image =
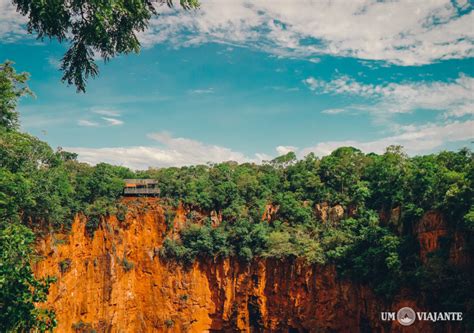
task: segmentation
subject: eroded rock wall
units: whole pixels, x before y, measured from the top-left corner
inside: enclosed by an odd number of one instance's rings
[[[380,311],[394,311],[403,306],[412,306],[416,311],[421,304],[406,290],[391,304],[387,304],[374,296],[370,289],[338,278],[333,266],[309,266],[299,261],[260,260],[249,264],[241,263],[236,260],[202,260],[191,267],[186,267],[160,259],[158,252],[167,231],[165,212],[157,199],[144,199],[137,203],[128,202],[130,208],[125,220],[121,222],[114,217],[105,218],[92,239],[85,233],[85,217],[76,217],[70,233],[51,235],[38,242],[38,251],[45,258],[34,265],[37,276],[54,275],[59,279],[51,288],[47,306],[54,307],[58,321],[56,332],[171,332],[430,332],[436,329],[427,322],[419,322],[407,329],[394,322],[381,322]],[[186,215],[181,206],[175,216],[174,225],[183,225]],[[429,241],[425,250],[432,250],[433,244]]]

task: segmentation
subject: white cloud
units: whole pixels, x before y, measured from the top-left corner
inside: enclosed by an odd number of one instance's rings
[[[102,117],[102,119],[106,121],[109,126],[116,126],[123,125],[124,123],[123,121],[118,119],[106,117]]]
[[[61,62],[56,58],[52,56],[51,56],[47,58],[49,64],[55,69],[59,70],[61,67]]]
[[[27,19],[23,16],[17,12],[15,7],[10,0],[0,0],[0,41],[5,42],[10,42],[18,39],[24,37],[27,33],[25,26]]]
[[[472,5],[468,3],[457,5],[447,0],[415,1],[407,0],[382,2],[369,0],[349,1],[336,1],[302,0],[297,2],[287,1],[243,0],[213,1],[203,0],[200,10],[189,12],[174,10],[167,10],[160,16],[152,19],[150,28],[139,36],[144,46],[151,46],[158,43],[169,42],[176,46],[191,45],[213,42],[252,47],[278,55],[302,57],[312,60],[319,55],[349,56],[369,60],[379,60],[401,65],[419,65],[431,63],[439,60],[471,57],[474,53],[473,43],[474,33],[472,26],[474,11],[468,11]],[[460,16],[457,7],[462,7],[468,13]]]
[[[253,157],[249,157],[244,154],[225,147],[214,145],[210,145],[194,140],[185,138],[175,137],[166,132],[150,133],[149,137],[157,142],[162,147],[154,146],[144,146],[100,148],[69,147],[65,149],[79,154],[79,160],[92,164],[96,164],[100,162],[105,162],[113,164],[122,165],[135,169],[145,169],[149,167],[160,167],[202,164],[209,162],[215,163],[224,161],[251,162],[259,162],[264,159],[270,159],[267,155],[261,154],[257,154]]]
[[[114,126],[119,126],[125,124],[122,120],[114,118],[106,117],[101,117],[102,121],[84,119],[80,119],[76,122],[79,126],[90,127],[95,127]]]
[[[351,105],[348,109],[362,110],[372,112],[382,116],[391,113],[404,113],[411,112],[417,109],[426,109],[442,112],[445,118],[454,117],[459,117],[470,114],[474,114],[474,78],[461,74],[456,80],[448,82],[425,82],[391,83],[378,85],[361,83],[345,75],[339,77],[331,81],[323,81],[310,77],[303,81],[310,89],[319,94],[342,94],[369,99],[369,104],[363,105]],[[339,109],[325,110],[323,113],[333,114],[343,112]]]
[[[97,127],[100,125],[97,122],[84,119],[81,119],[77,122],[79,126],[92,127]]]
[[[152,146],[114,147],[100,148],[68,147],[64,149],[78,154],[80,161],[95,164],[102,162],[125,166],[135,169],[145,169],[149,167],[162,167],[192,165],[230,161],[259,163],[265,160],[270,160],[274,157],[264,154],[255,154],[253,157],[226,147],[211,145],[187,138],[174,137],[166,132],[148,134],[150,138],[157,141],[158,145]],[[390,145],[403,145],[409,155],[427,153],[439,149],[447,143],[471,140],[474,136],[474,121],[467,121],[463,122],[455,121],[444,125],[430,124],[419,126],[412,125],[399,127],[397,134],[370,141],[360,141],[354,140],[321,142],[314,146],[301,149],[293,146],[276,146],[277,155],[282,155],[294,150],[300,158],[312,152],[320,156],[329,154],[338,147],[345,146],[352,146],[358,148],[367,153],[371,152],[382,153]]]
[[[277,146],[276,149],[278,156],[284,155],[290,152],[295,152],[299,149],[297,147],[291,146]]]
[[[81,126],[92,127],[120,126],[124,124],[124,120],[118,119],[122,114],[116,110],[98,107],[93,107],[89,109],[89,119],[80,119],[77,124]]]
[[[92,111],[93,112],[100,115],[111,117],[119,117],[120,115],[120,113],[119,112],[115,110],[103,109],[97,109],[93,108]]]
[[[346,110],[342,108],[335,108],[333,109],[326,109],[322,111],[321,112],[321,113],[326,114],[332,115],[337,114],[344,113]]]
[[[210,94],[214,93],[214,89],[212,88],[206,88],[204,89],[200,89],[190,90],[189,93],[194,94]]]
[[[299,87],[295,87],[277,86],[270,86],[265,88],[271,89],[276,91],[285,92],[295,92],[300,90]]]
[[[301,156],[304,156],[311,152],[321,156],[329,154],[338,147],[345,146],[352,146],[358,148],[367,153],[371,152],[382,153],[390,145],[400,145],[404,146],[406,152],[410,154],[417,154],[430,152],[449,142],[456,142],[474,139],[474,120],[462,122],[456,121],[444,125],[434,124],[429,124],[421,126],[414,126],[414,125],[399,127],[398,134],[371,141],[358,141],[354,140],[338,141],[331,141],[319,143],[315,146],[302,149]]]
[[[441,0],[420,1],[404,0],[383,2],[370,0],[338,1],[303,0],[297,1],[239,0],[218,1],[214,0],[202,0],[200,9],[189,12],[177,9],[169,9],[165,6],[158,6],[161,15],[151,18],[148,31],[139,33],[140,42],[146,47],[166,42],[176,47],[187,46],[211,42],[227,44],[231,48],[235,46],[251,47],[281,56],[298,57],[306,58],[310,61],[317,62],[319,55],[347,56],[368,60],[379,60],[400,65],[422,65],[446,59],[454,59],[470,57],[474,54],[473,42],[474,38],[472,3],[468,2]],[[9,41],[23,37],[26,33],[25,26],[26,18],[17,13],[10,0],[0,0],[0,40]],[[459,16],[459,9],[463,10],[465,14]]]

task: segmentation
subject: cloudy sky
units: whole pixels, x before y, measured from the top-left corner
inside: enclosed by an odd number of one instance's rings
[[[50,41],[39,42],[25,32],[23,19],[6,0],[0,0],[0,61],[10,59],[16,62],[18,70],[31,72],[31,87],[38,97],[21,100],[22,129],[50,143],[78,153],[81,160],[93,163],[102,161],[139,168],[202,163],[229,160],[258,162],[293,150],[301,157],[310,152],[325,156],[338,146],[355,146],[366,152],[382,152],[387,145],[401,144],[410,155],[429,153],[445,149],[455,150],[465,146],[472,148],[474,133],[474,15],[472,2],[427,0],[419,1],[359,1],[253,0],[202,1],[201,9],[190,12],[160,8],[161,15],[153,19],[148,30],[139,36],[144,49],[139,55],[123,56],[101,65],[100,77],[90,82],[86,94],[77,94],[74,88],[61,83],[58,65],[66,46]]]

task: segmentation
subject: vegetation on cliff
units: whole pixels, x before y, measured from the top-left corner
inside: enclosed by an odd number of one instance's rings
[[[31,93],[25,84],[28,77],[26,73],[16,73],[11,62],[0,65],[0,260],[0,332],[15,332],[33,330],[45,331],[55,326],[54,315],[51,311],[35,309],[34,304],[45,301],[49,286],[53,279],[38,280],[34,278],[30,265],[34,259],[33,246],[35,235],[32,230],[38,235],[50,229],[59,230],[69,229],[74,214],[84,212],[89,218],[88,231],[93,232],[98,225],[100,217],[109,214],[123,215],[124,208],[115,202],[122,192],[122,179],[134,175],[129,169],[104,164],[93,167],[75,161],[76,155],[59,149],[55,152],[45,143],[32,136],[18,131],[19,126],[16,105],[21,96]]]
[[[103,215],[124,216],[124,208],[117,201],[122,192],[124,178],[153,178],[158,180],[162,195],[175,207],[181,202],[189,213],[190,223],[178,231],[180,238],[167,238],[161,251],[162,258],[189,263],[201,257],[238,257],[245,263],[259,256],[285,259],[304,258],[310,263],[334,263],[342,276],[370,285],[380,294],[389,297],[404,287],[422,291],[441,310],[473,313],[473,273],[454,266],[449,261],[449,245],[455,231],[463,233],[468,251],[472,251],[474,226],[473,189],[474,166],[471,152],[466,149],[423,156],[408,157],[400,147],[388,147],[384,155],[366,154],[352,147],[343,147],[322,158],[310,154],[299,161],[293,152],[261,164],[227,162],[218,164],[136,171],[103,163],[93,166],[78,162],[75,154],[59,149],[55,151],[45,143],[30,135],[19,132],[15,107],[18,98],[28,91],[24,85],[26,74],[17,75],[7,62],[0,71],[0,236],[2,240],[0,259],[1,313],[10,314],[2,330],[37,328],[44,330],[55,323],[51,313],[38,314],[32,303],[44,300],[49,281],[35,281],[29,266],[33,236],[29,228],[39,234],[49,229],[68,230],[74,215],[82,211],[88,217],[87,230],[92,237]],[[450,230],[442,248],[430,256],[425,264],[421,263],[413,233],[414,225],[426,211],[437,210],[445,216]],[[223,222],[216,224],[209,218],[203,221],[194,218],[193,211],[205,216],[219,215]],[[335,216],[316,206],[325,204],[329,207],[340,207],[341,211]],[[275,208],[271,218],[261,219],[268,206]]]
[[[417,245],[413,236],[413,226],[425,212],[435,209],[444,213],[452,230],[462,230],[468,239],[472,239],[472,186],[473,168],[471,152],[465,150],[408,158],[399,147],[389,147],[384,155],[364,154],[355,148],[341,148],[320,159],[311,154],[302,160],[297,160],[292,152],[263,165],[226,163],[216,165],[150,170],[139,174],[158,179],[163,195],[184,203],[191,209],[218,212],[222,214],[223,223],[216,227],[209,221],[200,224],[191,223],[180,232],[181,238],[167,240],[162,251],[163,258],[173,257],[184,262],[189,262],[200,256],[237,256],[247,261],[256,256],[283,258],[304,257],[311,263],[336,263],[343,275],[371,284],[383,295],[391,295],[413,279],[420,284],[428,285],[429,281],[420,282],[420,277],[433,268],[422,265],[417,257]],[[324,202],[330,207],[339,205],[345,208],[344,215],[332,221],[329,216],[324,224],[314,206]],[[271,222],[262,221],[262,215],[267,204],[278,208]],[[381,215],[389,216],[393,208],[401,212],[399,218],[380,219]],[[445,253],[443,263],[449,266]]]
[[[32,247],[35,237],[32,231],[25,226],[15,223],[7,224],[3,222],[0,228],[0,328],[1,332],[25,332],[37,330],[41,332],[51,329],[56,325],[54,313],[50,310],[35,307],[35,303],[46,301],[50,284],[54,282],[54,278],[36,279],[33,274],[30,263],[34,258],[33,247]]]

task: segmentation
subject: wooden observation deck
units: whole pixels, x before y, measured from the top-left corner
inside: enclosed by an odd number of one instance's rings
[[[151,179],[124,179],[124,183],[123,196],[160,196],[160,190],[158,187],[158,181]]]

